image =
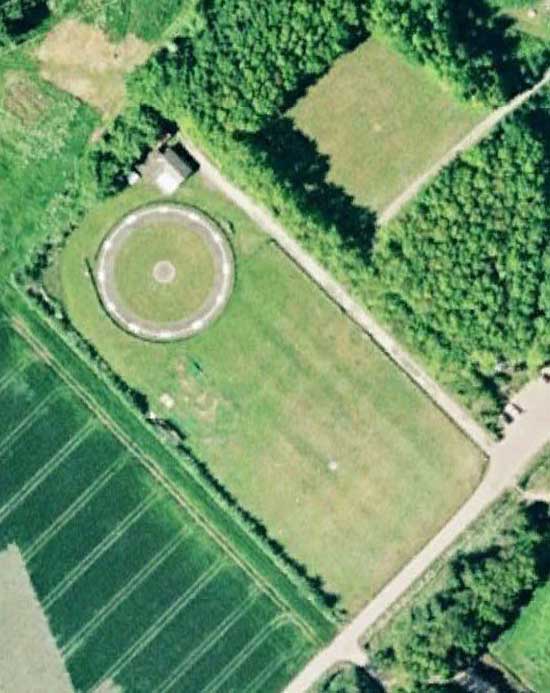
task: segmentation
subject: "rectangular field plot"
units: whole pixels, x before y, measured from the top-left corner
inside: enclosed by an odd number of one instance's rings
[[[426,172],[449,149],[460,141],[483,117],[485,111],[460,103],[428,69],[413,64],[379,40],[372,38],[352,52],[341,57],[290,113],[299,129],[315,141],[320,152],[330,158],[330,180],[344,187],[359,203],[380,211],[407,188],[415,178]]]
[[[134,444],[131,450],[116,427],[110,428],[54,371],[38,360],[24,340],[4,328],[0,333],[5,353],[17,353],[17,358],[5,362],[14,374],[2,391],[3,405],[17,410],[0,456],[0,548],[13,541],[21,550],[35,590],[76,690],[89,691],[108,681],[130,692],[243,690],[278,691],[323,641],[313,630],[301,630],[300,619],[277,595],[277,588],[266,582],[232,549],[218,541],[148,473]],[[31,364],[20,372],[12,371],[21,357]],[[18,431],[13,426],[28,419],[28,423]],[[277,661],[266,658],[268,645]],[[51,398],[40,408],[49,393]]]
[[[529,604],[523,609],[518,620],[512,628],[504,634],[492,648],[493,655],[531,691],[535,693],[547,693],[550,689],[550,581],[536,592]]]

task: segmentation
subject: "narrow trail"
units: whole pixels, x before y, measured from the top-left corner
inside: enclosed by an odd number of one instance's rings
[[[540,81],[530,89],[520,94],[508,103],[492,112],[472,130],[469,134],[453,147],[426,172],[420,176],[391,203],[381,212],[378,218],[379,225],[385,225],[395,217],[420,191],[429,181],[437,176],[440,171],[465,151],[476,145],[492,131],[500,122],[515,111],[550,82],[550,69]]]

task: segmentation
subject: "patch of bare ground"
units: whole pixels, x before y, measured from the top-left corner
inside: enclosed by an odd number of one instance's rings
[[[7,693],[18,691],[29,693],[72,693],[73,689],[61,656],[49,628],[47,620],[36,597],[22,557],[16,546],[12,545],[0,553],[0,691]]]
[[[117,43],[111,43],[103,31],[97,28],[74,19],[68,19],[56,25],[36,50],[36,54],[41,66],[41,75],[50,82],[95,107],[107,118],[114,116],[122,109],[125,97],[125,88],[124,77],[127,72],[146,61],[154,46],[129,35],[125,40]]]

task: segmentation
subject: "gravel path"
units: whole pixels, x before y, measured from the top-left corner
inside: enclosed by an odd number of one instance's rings
[[[171,204],[157,204],[142,208],[128,215],[110,231],[101,246],[96,273],[96,283],[101,300],[107,312],[122,328],[140,338],[155,341],[171,341],[190,337],[207,328],[223,311],[229,299],[233,287],[234,267],[232,252],[224,234],[211,219],[194,208]],[[213,287],[200,308],[192,314],[178,321],[162,323],[144,319],[130,309],[119,296],[114,277],[114,270],[117,254],[131,234],[136,230],[160,221],[176,226],[182,224],[182,233],[194,233],[201,237],[211,252],[215,265],[215,278]]]
[[[494,111],[475,127],[466,137],[453,147],[425,173],[417,178],[404,192],[382,211],[378,218],[378,223],[383,226],[397,216],[403,207],[410,202],[429,181],[437,176],[442,169],[449,164],[463,152],[474,146],[490,133],[501,121],[520,107],[528,100],[550,82],[550,69],[541,80],[532,88],[522,93],[505,105]]]
[[[385,331],[359,303],[354,300],[342,284],[338,282],[309,254],[298,243],[270,213],[227,179],[209,159],[189,141],[184,140],[185,146],[199,163],[202,175],[236,204],[267,233],[272,237],[286,254],[367,334],[375,341],[378,345],[482,450],[489,451],[491,441],[486,431],[433,379],[426,373],[389,333]]]

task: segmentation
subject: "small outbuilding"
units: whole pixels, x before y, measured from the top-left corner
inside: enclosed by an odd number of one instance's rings
[[[163,150],[154,150],[148,156],[144,164],[139,169],[144,180],[151,182],[158,188],[161,193],[168,196],[174,194],[185,180],[191,176],[198,168],[198,166],[184,148],[176,145],[176,147],[167,147]]]

